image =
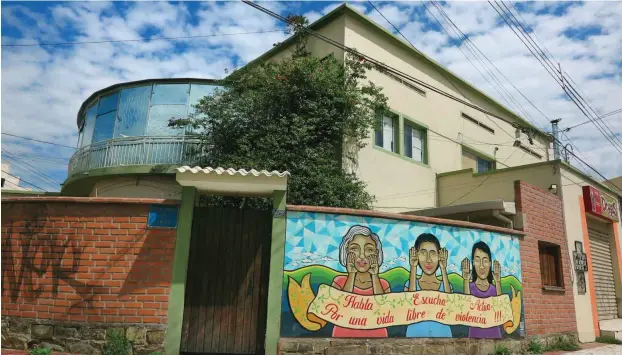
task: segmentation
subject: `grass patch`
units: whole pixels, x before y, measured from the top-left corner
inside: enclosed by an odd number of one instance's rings
[[[580,350],[579,344],[573,339],[566,339],[562,337],[558,337],[555,341],[549,344],[543,351],[575,351]]]
[[[541,343],[536,340],[531,340],[527,348],[526,349],[526,353],[529,354],[542,354],[545,348],[542,343]]]
[[[596,337],[596,342],[602,343],[613,344],[622,344],[622,341],[615,338],[616,337],[610,336],[599,336],[601,337]]]
[[[488,355],[512,355],[511,350],[505,346],[503,345],[499,345],[495,346],[495,351]]]

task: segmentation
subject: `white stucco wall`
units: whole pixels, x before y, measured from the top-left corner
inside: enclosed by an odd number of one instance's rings
[[[176,182],[174,174],[167,176],[155,176],[133,177],[120,177],[103,180],[96,183],[93,188],[90,195],[92,197],[117,197],[140,198],[152,198],[175,199],[181,199],[181,186]]]

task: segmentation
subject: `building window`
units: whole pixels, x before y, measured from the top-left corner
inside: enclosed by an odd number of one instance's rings
[[[95,128],[92,140],[93,143],[110,139],[113,137],[116,118],[116,114],[118,99],[118,92],[100,98],[97,111],[97,117],[95,123]]]
[[[484,159],[480,157],[477,157],[477,172],[480,173],[489,171],[494,170],[494,164],[492,161]]]
[[[496,166],[495,161],[465,147],[463,147],[462,152],[462,167],[465,169],[472,169],[478,173],[483,173],[489,171],[495,170]]]
[[[539,242],[538,245],[540,264],[542,283],[543,287],[564,287],[562,274],[561,259],[561,250],[559,245],[552,244],[543,242]]]
[[[421,129],[414,125],[407,122],[405,122],[403,131],[404,135],[404,156],[408,157],[416,161],[425,163],[425,137],[426,135],[425,130]]]
[[[398,117],[390,114],[384,114],[376,126],[375,135],[375,145],[392,152],[397,152],[397,137],[398,121]]]

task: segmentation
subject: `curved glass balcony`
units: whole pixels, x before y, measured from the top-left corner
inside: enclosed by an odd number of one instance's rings
[[[190,139],[183,129],[175,129],[168,127],[168,121],[172,118],[184,118],[196,113],[195,107],[203,97],[211,95],[218,86],[214,81],[202,79],[156,79],[115,85],[95,93],[84,102],[78,114],[79,135],[78,140],[78,149],[70,160],[68,176],[86,172],[91,169],[119,166],[161,164],[189,164],[190,157],[198,150],[198,141]]]

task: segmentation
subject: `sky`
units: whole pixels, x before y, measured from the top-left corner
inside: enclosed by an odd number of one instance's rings
[[[281,22],[239,2],[3,2],[1,6],[1,95],[2,159],[13,163],[11,173],[22,178],[22,186],[33,188],[26,181],[48,191],[58,191],[66,176],[68,161],[75,149],[25,140],[9,134],[75,147],[77,142],[76,114],[82,102],[95,91],[116,83],[152,78],[175,77],[223,78],[226,72],[244,65],[287,37]],[[431,3],[413,2],[374,2],[375,7],[418,49],[545,130],[550,131],[550,119],[561,118],[561,129],[581,123],[587,119],[486,1],[445,2],[439,5],[471,42],[458,39],[448,23]],[[599,114],[604,114],[622,108],[622,2],[547,2],[506,3],[528,26],[532,36],[559,64]],[[574,143],[576,154],[608,178],[622,175],[622,156],[591,122],[565,132],[564,143]],[[259,4],[281,14],[303,14],[313,21],[337,7],[341,2],[308,2],[263,2]],[[191,39],[41,46],[5,46],[20,44],[121,40],[189,36],[207,36]],[[397,31],[366,2],[348,2],[392,33]],[[622,151],[622,112],[600,120],[620,139]],[[502,74],[475,51],[481,62],[466,47],[473,42]],[[598,175],[571,157],[571,163],[599,179]]]

